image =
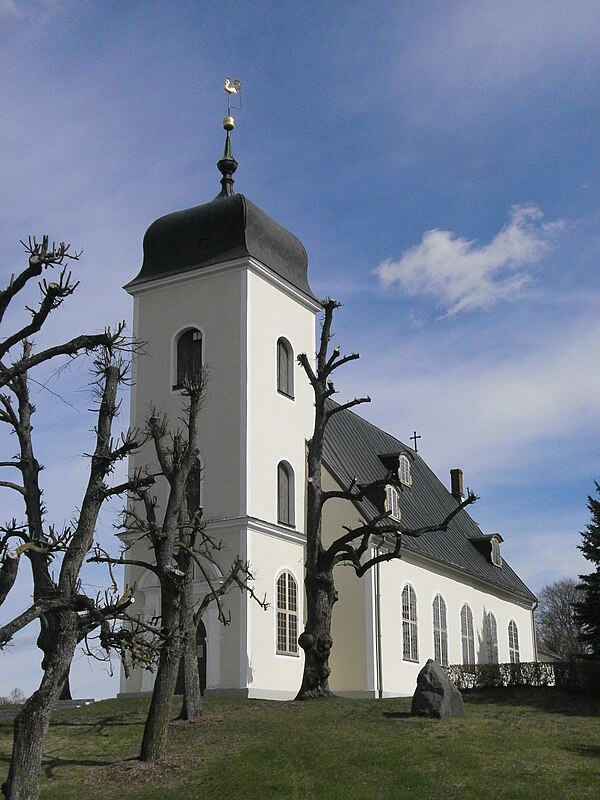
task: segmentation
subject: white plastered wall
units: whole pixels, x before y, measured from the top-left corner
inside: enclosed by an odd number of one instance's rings
[[[521,661],[533,661],[535,657],[530,604],[442,565],[404,550],[402,559],[381,564],[379,570],[381,636],[378,640],[375,619],[375,571],[371,570],[359,580],[350,566],[338,565],[334,576],[340,599],[334,606],[332,632],[334,644],[330,660],[332,671],[330,686],[336,693],[376,695],[413,695],[418,673],[429,657],[434,657],[432,604],[436,595],[441,594],[446,604],[448,633],[449,664],[462,663],[460,612],[463,604],[468,602],[473,614],[476,660],[481,663],[486,661],[483,634],[483,621],[485,613],[492,612],[497,620],[499,662],[509,662],[508,624],[513,619],[518,629]],[[402,616],[401,593],[406,583],[413,585],[417,598],[419,662],[404,661],[402,647]],[[349,501],[335,499],[326,503],[323,526],[324,540],[328,543],[341,533],[344,525],[354,527],[359,521],[358,511]],[[331,475],[324,471],[323,485],[326,490],[339,488]],[[378,651],[382,663],[378,669]]]
[[[265,273],[248,273],[248,357],[248,430],[247,513],[249,517],[277,523],[277,465],[284,460],[293,468],[295,491],[295,529],[302,532],[304,524],[305,443],[311,434],[314,418],[312,388],[303,370],[296,362],[297,355],[304,352],[313,358],[315,343],[315,306],[302,303],[297,295],[287,293],[284,286],[273,284]],[[290,398],[277,391],[277,340],[282,336],[292,345],[294,361],[294,397]]]
[[[175,344],[178,334],[190,326],[200,329],[203,339],[203,362],[209,373],[209,383],[199,421],[200,456],[203,466],[202,501],[211,530],[225,545],[218,558],[224,572],[237,554],[248,560],[261,577],[261,589],[274,605],[274,580],[283,565],[302,564],[304,513],[305,442],[312,428],[312,390],[302,370],[294,363],[294,399],[277,392],[277,340],[283,335],[291,345],[296,357],[301,351],[313,356],[316,305],[251,258],[180,275],[134,289],[134,335],[145,344],[145,353],[134,362],[132,401],[132,424],[141,424],[152,406],[176,423],[185,402],[178,391],[173,391]],[[220,690],[266,696],[270,692],[291,692],[299,686],[299,659],[276,656],[272,629],[265,633],[266,617],[274,616],[274,606],[266,614],[237,591],[224,601],[231,612],[231,624],[224,628],[209,621],[207,628],[207,691]],[[295,498],[295,526],[280,537],[263,531],[277,526],[277,464],[284,459],[294,470]],[[122,678],[122,691],[144,691],[151,688],[153,678],[140,679],[137,670],[127,682]],[[130,468],[149,463],[155,467],[152,449],[147,446]],[[129,586],[143,578],[141,569],[126,568],[126,582]],[[130,551],[130,558],[147,557],[146,543],[139,543]],[[266,522],[251,530],[253,520]],[[301,574],[292,569],[301,587]],[[157,491],[164,502],[165,489]]]

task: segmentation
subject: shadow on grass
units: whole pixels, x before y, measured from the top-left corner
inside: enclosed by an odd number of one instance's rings
[[[566,748],[568,752],[570,752],[580,756],[587,757],[593,757],[600,758],[600,746],[586,745],[581,745],[581,746]]]
[[[411,718],[412,716],[411,712],[396,712],[384,711],[382,714],[384,717],[394,719],[400,719]]]
[[[42,765],[42,772],[46,778],[52,779],[58,777],[55,774],[55,770],[60,767],[75,766],[87,766],[91,767],[98,766],[109,766],[119,762],[115,762],[115,760],[87,759],[71,759],[56,757],[43,758]]]
[[[50,722],[50,727],[68,727],[94,729],[101,731],[107,728],[116,727],[128,727],[143,724],[145,718],[133,719],[126,719],[122,716],[108,716],[103,718],[87,720],[69,719],[52,719]]]
[[[473,705],[503,705],[531,707],[544,712],[569,716],[600,717],[600,697],[590,697],[583,694],[571,693],[552,687],[502,687],[491,689],[462,691],[464,704]]]

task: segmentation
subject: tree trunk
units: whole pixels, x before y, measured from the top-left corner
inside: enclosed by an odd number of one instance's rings
[[[171,716],[180,660],[182,652],[183,639],[180,628],[180,590],[169,581],[163,581],[161,587],[161,617],[163,630],[170,634],[170,640],[163,645],[160,655],[148,716],[146,720],[140,754],[140,761],[155,762],[164,756],[168,731],[168,727]]]
[[[44,738],[48,730],[51,714],[59,697],[68,673],[78,639],[77,632],[77,615],[73,612],[60,612],[57,616],[58,622],[55,629],[59,637],[57,644],[52,653],[46,652],[47,665],[39,688],[26,702],[14,721],[14,734],[12,754],[8,776],[2,787],[2,791],[6,800],[36,800],[38,797]]]
[[[193,612],[193,589],[191,581],[188,581],[182,597],[182,620],[185,636],[183,655],[183,670],[184,674],[183,701],[179,719],[192,721],[202,716],[202,699],[198,664],[197,643],[197,632]]]
[[[329,657],[333,642],[331,631],[332,608],[337,599],[332,570],[313,575],[307,574],[305,581],[307,608],[307,621],[304,631],[299,638],[299,643],[305,654],[304,670],[301,687],[295,699],[303,700],[329,697],[333,696],[328,684],[328,679],[331,671],[329,667]]]
[[[179,657],[174,653],[166,650],[161,654],[148,715],[145,725],[139,760],[147,762],[155,762],[164,756],[169,723],[171,716],[174,694],[178,671]]]

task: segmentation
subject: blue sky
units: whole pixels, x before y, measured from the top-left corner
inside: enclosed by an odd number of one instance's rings
[[[101,2],[0,0],[0,77],[4,95],[0,127],[2,270],[4,281],[26,263],[18,239],[45,232],[85,250],[76,272],[82,284],[72,301],[57,312],[45,335],[49,341],[131,318],[130,298],[120,289],[140,268],[143,231],[160,215],[210,200],[219,190],[216,162],[223,148],[224,76],[243,82],[243,109],[235,114],[234,153],[239,163],[235,188],[300,237],[309,253],[311,287],[344,303],[335,323],[336,343],[363,356],[339,379],[340,399],[369,392],[374,401],[361,413],[405,441],[417,429],[420,451],[444,482],[457,465],[480,498],[472,513],[485,532],[502,532],[505,556],[534,591],[549,581],[589,570],[575,547],[587,519],[586,498],[600,472],[598,445],[600,438],[599,194],[600,11],[596,2],[279,2]],[[86,365],[78,361],[39,390],[36,432],[51,519],[62,525],[77,506],[92,422]],[[31,629],[0,657],[0,689],[35,689],[37,654]],[[72,680],[77,694],[102,696],[116,692],[115,681],[80,657]],[[27,603],[29,589],[25,573],[4,617]],[[110,541],[117,502],[104,514],[102,541]],[[2,490],[5,517],[19,512],[14,500]],[[85,580],[100,587],[104,577],[91,570]],[[3,451],[12,454],[10,438],[0,431]]]

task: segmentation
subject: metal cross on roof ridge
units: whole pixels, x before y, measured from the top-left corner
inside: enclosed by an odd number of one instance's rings
[[[417,440],[423,437],[420,437],[422,436],[417,434],[416,429],[413,433],[413,436],[409,437],[411,441],[414,441],[414,452],[418,452]]]

